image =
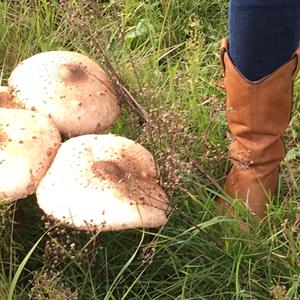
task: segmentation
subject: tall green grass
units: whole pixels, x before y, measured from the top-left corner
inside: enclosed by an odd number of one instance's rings
[[[278,195],[269,207],[267,216],[259,223],[237,203],[233,204],[237,212],[235,217],[215,215],[214,199],[223,192],[216,187],[222,185],[229,165],[226,156],[228,137],[224,109],[225,93],[217,84],[222,75],[219,64],[218,51],[221,37],[226,36],[227,0],[147,1],[128,0],[120,1],[48,1],[44,0],[26,1],[8,1],[0,2],[0,38],[1,84],[6,84],[10,73],[21,60],[41,51],[64,49],[85,53],[106,67],[108,61],[138,102],[149,112],[157,108],[161,115],[170,111],[184,115],[184,124],[195,143],[189,144],[182,143],[186,135],[176,132],[176,143],[169,144],[165,132],[160,136],[145,135],[144,125],[128,107],[124,101],[121,118],[111,131],[143,142],[157,158],[162,157],[168,147],[173,147],[172,151],[185,159],[194,160],[202,169],[194,168],[190,173],[182,171],[183,181],[172,193],[172,202],[174,209],[166,226],[159,230],[132,230],[124,232],[100,233],[97,238],[69,232],[80,254],[93,243],[93,250],[82,264],[66,251],[64,262],[57,267],[52,267],[43,255],[47,238],[41,238],[45,232],[44,223],[34,197],[21,200],[14,206],[1,205],[0,242],[0,299],[102,299],[109,300],[132,299],[144,300],[167,299],[299,299],[300,292],[299,195],[298,181],[300,172],[298,166],[299,98],[295,96],[294,105],[295,110],[286,138],[289,149],[293,149],[283,164]],[[246,224],[250,230],[246,233],[240,230],[240,224]],[[57,242],[60,246],[64,246],[65,236]],[[299,92],[299,79],[294,88]]]

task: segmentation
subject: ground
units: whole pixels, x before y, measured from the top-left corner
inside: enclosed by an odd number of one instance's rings
[[[236,202],[236,217],[215,215],[215,198],[222,193],[222,186],[230,164],[226,156],[229,138],[224,109],[225,93],[222,87],[222,74],[218,57],[220,40],[227,35],[227,0],[147,1],[128,0],[120,1],[84,1],[9,0],[0,2],[0,34],[1,84],[6,85],[11,72],[20,61],[42,51],[63,49],[83,53],[94,59],[105,68],[115,82],[122,108],[121,118],[109,131],[135,140],[143,144],[155,157],[161,172],[161,183],[169,193],[174,209],[165,227],[157,229],[133,230],[112,233],[88,234],[57,227],[43,217],[33,196],[11,205],[1,205],[0,234],[0,299],[103,299],[107,300],[140,299],[299,299],[300,291],[299,194],[298,181],[300,173],[299,168],[299,76],[296,80],[292,120],[285,136],[288,152],[282,166],[278,193],[268,208],[267,216],[258,222]],[[247,224],[247,232],[241,231],[240,223]]]

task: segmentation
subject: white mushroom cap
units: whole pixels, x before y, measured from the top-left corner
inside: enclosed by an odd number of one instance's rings
[[[101,132],[111,126],[117,118],[119,114],[119,108],[112,83],[104,70],[95,62],[83,54],[69,51],[50,51],[37,54],[21,62],[14,70],[9,79],[9,87],[13,90],[13,94],[17,101],[24,103],[26,109],[36,110],[45,114],[52,118],[63,135],[71,136]]]
[[[50,119],[37,113],[21,109],[14,109],[0,108],[0,196],[7,200],[12,201],[25,197],[35,192],[39,182],[46,172],[55,155],[58,148],[60,146],[61,140],[58,129]]]
[[[131,140],[123,137],[108,134],[106,135],[87,135],[73,138],[62,144],[50,168],[37,189],[37,197],[39,206],[47,215],[72,227],[88,230],[94,229],[103,231],[116,230],[138,227],[157,227],[165,224],[169,210],[169,204],[168,199],[162,188],[157,183],[157,175],[155,163],[153,157],[145,148]]]

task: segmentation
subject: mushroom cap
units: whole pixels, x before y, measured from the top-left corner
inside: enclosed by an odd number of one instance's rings
[[[14,109],[0,108],[0,196],[9,201],[14,201],[18,199],[23,198],[35,192],[39,182],[46,172],[55,155],[58,148],[61,142],[61,138],[58,130],[54,123],[48,118],[40,114],[26,110],[20,109]]]
[[[12,100],[12,95],[10,90],[8,86],[0,86],[0,107],[5,108],[13,108],[14,105],[13,104],[11,100]]]
[[[7,86],[0,86],[0,108],[7,108],[24,109],[25,107],[25,105],[19,102],[13,97],[11,89]]]
[[[119,107],[113,86],[106,72],[95,62],[83,54],[69,51],[50,51],[37,54],[21,62],[13,71],[9,79],[9,87],[13,90],[13,94],[17,101],[24,103],[26,109],[36,110],[52,118],[62,134],[69,136],[81,135],[91,133],[99,133],[111,126],[117,118],[119,114]]]
[[[62,144],[51,166],[45,176],[41,181],[37,190],[37,198],[39,206],[48,216],[69,226],[85,230],[111,231],[139,227],[157,227],[165,224],[169,210],[169,202],[166,194],[157,182],[157,174],[155,162],[151,154],[142,146],[129,139],[111,134],[101,135],[91,134],[70,139]]]

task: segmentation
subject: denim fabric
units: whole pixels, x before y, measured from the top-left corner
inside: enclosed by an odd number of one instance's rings
[[[252,81],[258,80],[271,73],[288,60],[297,47],[300,36],[300,0],[231,0],[229,6],[229,54],[234,63],[241,73],[248,79]]]

